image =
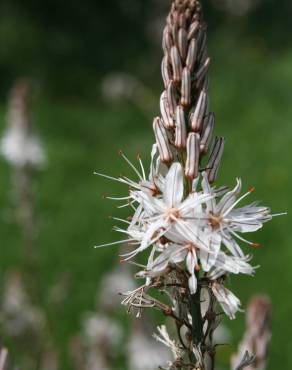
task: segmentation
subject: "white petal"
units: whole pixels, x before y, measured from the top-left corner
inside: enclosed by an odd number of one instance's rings
[[[234,189],[226,194],[225,195],[220,201],[217,207],[217,212],[221,214],[222,214],[228,209],[229,209],[236,200],[236,198],[240,192],[241,190],[241,180],[239,179],[237,179],[237,183]]]
[[[175,207],[182,201],[183,197],[184,190],[183,181],[183,173],[181,164],[177,162],[173,163],[166,177],[165,182],[165,187],[163,197],[164,195],[164,201],[167,207],[171,208]]]
[[[219,233],[213,232],[206,237],[209,248],[212,253],[209,253],[203,250],[200,250],[200,257],[202,265],[204,271],[207,272],[209,271],[211,267],[213,267],[215,263],[220,249],[221,243],[221,237]]]
[[[242,251],[240,247],[234,239],[230,236],[226,234],[225,234],[222,239],[223,243],[227,248],[233,256],[242,257],[244,257],[244,253]]]

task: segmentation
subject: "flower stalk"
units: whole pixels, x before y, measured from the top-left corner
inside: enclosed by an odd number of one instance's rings
[[[142,161],[138,157],[138,168],[123,154],[124,158],[139,179],[133,180],[123,176],[116,178],[97,173],[103,177],[128,185],[129,195],[120,199],[127,202],[133,214],[125,220],[120,220],[126,228],[116,226],[115,230],[125,236],[121,241],[97,246],[101,247],[127,243],[132,249],[121,256],[122,261],[132,263],[141,269],[135,276],[145,281],[138,289],[124,293],[123,304],[128,307],[129,312],[135,312],[137,317],[141,317],[144,309],[157,309],[173,319],[177,330],[176,338],[172,340],[164,326],[160,327],[155,338],[170,348],[174,359],[160,369],[214,370],[215,366],[216,346],[213,340],[214,332],[220,323],[221,315],[226,314],[230,319],[234,319],[241,306],[240,300],[226,287],[227,277],[233,274],[255,275],[255,268],[250,264],[251,256],[241,248],[259,247],[259,244],[244,238],[242,234],[257,231],[274,216],[268,207],[262,206],[256,202],[243,206],[239,203],[254,192],[254,187],[241,196],[242,182],[237,177],[234,189],[215,186],[223,154],[225,141],[223,137],[213,138],[215,115],[211,112],[208,94],[208,71],[210,64],[207,48],[207,35],[200,2],[196,0],[174,0],[163,33],[163,44],[164,55],[161,68],[164,88],[160,98],[161,117],[154,118],[153,126],[156,142],[152,147],[150,173],[147,177]],[[254,361],[253,355],[245,354],[237,369],[242,369]],[[147,262],[144,266],[134,260],[139,253],[147,254]]]

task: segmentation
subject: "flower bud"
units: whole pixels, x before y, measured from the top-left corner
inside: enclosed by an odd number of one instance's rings
[[[173,72],[173,79],[176,83],[177,82],[181,81],[182,75],[182,64],[181,59],[178,48],[175,46],[173,46],[170,53],[171,61]]]
[[[188,135],[187,142],[187,156],[185,168],[185,176],[193,180],[194,179],[198,177],[199,172],[199,168],[200,146],[200,138],[199,134],[195,133],[191,133]]]
[[[181,104],[186,107],[190,105],[191,103],[191,77],[189,69],[186,66],[183,70],[182,80],[181,95]]]
[[[173,47],[173,42],[170,30],[168,26],[167,25],[164,29],[163,33],[162,46],[165,54],[168,54],[166,53],[170,52],[172,45]]]
[[[215,141],[214,146],[209,159],[206,172],[208,177],[208,180],[211,184],[216,180],[222,157],[224,150],[225,140],[222,136],[221,138],[216,138]]]
[[[211,113],[205,118],[204,123],[203,132],[201,138],[200,146],[200,150],[202,154],[206,154],[208,151],[209,147],[212,137],[214,129],[215,123],[215,117],[213,113]]]
[[[186,66],[190,69],[188,70],[193,71],[196,62],[197,54],[197,41],[196,39],[192,39],[190,42],[188,49],[188,52],[186,62]]]
[[[186,128],[186,124],[184,108],[182,106],[178,106],[176,110],[176,116],[175,135],[175,146],[179,149],[184,149],[186,146],[187,133]]]
[[[191,116],[190,123],[191,129],[192,131],[200,133],[202,129],[204,117],[206,113],[208,106],[208,98],[207,93],[203,90],[202,90],[199,96],[196,106],[195,110]]]
[[[203,65],[201,66],[196,75],[197,82],[197,86],[200,85],[201,82],[205,77],[208,71],[211,61],[212,60],[208,57],[205,61]]]
[[[167,135],[167,133],[160,118],[156,117],[154,120],[153,124],[153,128],[160,156],[161,161],[165,163],[168,163],[172,161],[173,157],[170,147],[170,144]]]
[[[184,60],[186,60],[188,51],[188,44],[187,33],[185,29],[184,28],[180,28],[179,30],[178,37],[178,46],[181,58]]]
[[[196,20],[191,24],[188,35],[188,40],[190,41],[195,35],[199,28],[199,24],[200,25],[198,20]]]
[[[175,85],[173,81],[171,81],[168,86],[167,91],[167,98],[169,110],[171,115],[174,117],[176,109],[177,103],[177,93]]]
[[[162,77],[164,82],[164,85],[166,88],[171,80],[171,73],[170,69],[169,60],[167,56],[165,56],[162,61],[161,68]]]
[[[167,94],[165,90],[161,95],[160,100],[160,109],[163,121],[164,126],[168,129],[173,128],[174,126],[174,120],[170,112],[167,98]]]

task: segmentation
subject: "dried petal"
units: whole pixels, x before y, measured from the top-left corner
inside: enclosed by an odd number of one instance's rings
[[[208,179],[209,183],[212,183],[216,180],[222,157],[224,150],[225,140],[222,136],[221,138],[216,138],[212,152],[209,159],[206,172],[207,172]]]
[[[167,135],[167,133],[160,118],[156,117],[154,120],[153,124],[153,128],[158,148],[160,156],[161,161],[167,163],[171,162],[173,158],[172,153],[170,148],[170,144]]]
[[[191,128],[192,131],[200,133],[202,129],[203,124],[203,120],[207,112],[208,106],[208,98],[207,94],[203,89],[200,94],[198,99],[194,113],[191,116],[190,124]]]
[[[190,133],[187,139],[187,158],[185,168],[185,176],[193,180],[194,179],[198,177],[199,172],[199,168],[200,146],[200,136],[196,133]]]
[[[179,149],[184,149],[186,146],[187,133],[186,126],[186,122],[184,109],[182,106],[178,106],[176,110],[176,117],[175,136],[175,146]]]
[[[208,151],[209,147],[212,137],[214,129],[215,123],[215,117],[213,113],[211,113],[205,118],[204,122],[203,133],[201,138],[200,149],[200,150],[202,154],[206,154]]]
[[[189,69],[186,66],[183,71],[182,81],[181,94],[181,104],[186,107],[190,105],[191,103],[191,77]]]
[[[174,45],[171,49],[170,56],[171,54],[171,62],[173,70],[173,79],[175,82],[179,82],[181,80],[182,76],[182,64],[178,48],[175,46]]]
[[[172,128],[175,126],[173,117],[172,116],[170,112],[168,102],[167,95],[166,91],[164,91],[161,96],[160,101],[160,109],[163,121],[164,126],[168,129]]]
[[[192,39],[189,45],[187,57],[186,62],[186,66],[190,69],[188,70],[193,71],[196,62],[197,54],[197,43],[196,39]]]

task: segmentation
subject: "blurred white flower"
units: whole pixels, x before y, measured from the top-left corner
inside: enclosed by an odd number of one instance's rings
[[[135,282],[132,277],[132,275],[127,266],[119,266],[104,276],[103,280],[102,280],[100,289],[98,293],[98,298],[101,306],[107,310],[111,309],[112,310],[116,310],[118,305],[120,304],[120,295],[118,294],[128,291],[134,290],[136,287]]]
[[[35,135],[29,134],[19,127],[11,127],[6,130],[3,136],[1,142],[0,147],[2,154],[6,159],[9,162],[13,165],[23,167],[21,166],[29,165],[38,167],[42,167],[46,162],[46,156],[41,143],[40,139]]]
[[[29,333],[36,333],[42,330],[45,324],[45,317],[43,312],[37,307],[31,304],[28,296],[23,285],[21,277],[18,271],[12,271],[7,274],[5,282],[1,305],[1,320],[5,333],[11,337],[17,337],[26,335]]]
[[[7,128],[3,135],[0,144],[0,150],[2,154],[8,162],[15,166],[22,167],[28,165],[37,167],[41,167],[45,165],[47,160],[40,138],[32,131],[31,120],[28,110],[28,99],[30,86],[27,80],[19,80],[12,89],[9,100],[7,118]]]
[[[129,341],[128,346],[128,362],[129,370],[156,370],[162,362],[164,363],[170,360],[170,351],[160,344],[158,344],[152,337],[148,338],[144,332],[140,329],[134,329]]]

